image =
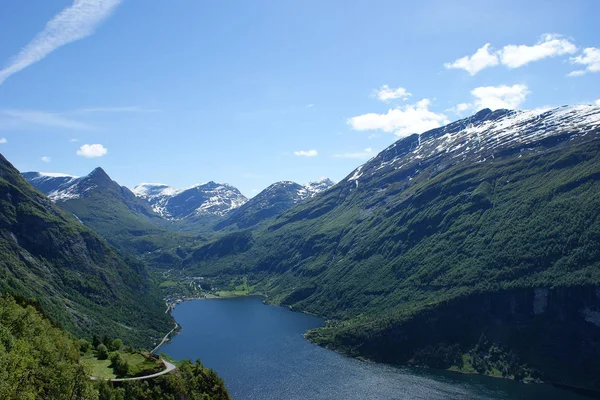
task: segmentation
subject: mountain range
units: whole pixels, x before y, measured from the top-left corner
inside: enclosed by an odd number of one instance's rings
[[[259,193],[237,209],[233,211],[216,225],[216,229],[231,228],[244,229],[252,227],[264,221],[267,221],[281,214],[296,205],[314,196],[331,188],[334,184],[329,178],[321,178],[319,181],[309,183],[303,186],[291,181],[285,181],[274,183]]]
[[[111,180],[104,170],[97,168],[88,175],[81,177],[58,173],[26,172],[22,174],[28,182],[48,196],[53,201],[60,204],[64,202],[92,197],[96,193],[104,190],[108,187],[114,192],[118,192],[121,201],[134,211],[149,217],[158,217],[168,220],[180,220],[198,218],[209,216],[217,218],[226,216],[247,203],[249,200],[236,188],[228,184],[217,183],[212,181],[182,189],[177,189],[166,184],[144,183],[137,185],[132,191]],[[274,183],[251,200],[254,209],[262,207],[277,210],[266,213],[270,216],[276,215],[294,205],[332,187],[334,183],[328,177],[302,185],[287,181]],[[269,203],[271,197],[277,204]],[[144,201],[135,201],[135,197]]]
[[[582,105],[525,111],[484,109],[472,116],[426,132],[402,138],[335,184],[327,180],[303,186],[292,182],[277,182],[249,200],[233,187],[212,182],[180,190],[163,185],[141,184],[131,191],[111,180],[101,168],[82,178],[54,174],[24,173],[29,182],[45,193],[60,207],[121,249],[131,250],[157,268],[185,268],[186,274],[229,281],[241,278],[257,293],[268,294],[268,301],[326,317],[328,325],[308,332],[307,337],[318,344],[355,356],[381,362],[426,366],[523,379],[537,379],[574,386],[600,389],[600,351],[597,342],[600,330],[600,107]],[[39,201],[56,211],[51,202],[38,194]]]
[[[208,216],[220,217],[239,207],[247,202],[247,198],[236,188],[227,184],[219,184],[212,181],[204,184],[197,185],[184,189],[178,189],[162,184],[141,183],[132,190],[137,197],[147,200],[157,214],[166,219],[181,219]]]
[[[259,229],[235,232],[197,247],[185,262],[186,269],[202,275],[245,274],[270,301],[327,317],[328,326],[309,332],[308,337],[315,342],[352,355],[383,362],[423,365],[518,378],[530,377],[578,386],[600,388],[600,352],[595,344],[600,330],[600,229],[600,107],[576,106],[532,111],[482,110],[473,116],[424,133],[400,139],[323,194],[296,205]]]

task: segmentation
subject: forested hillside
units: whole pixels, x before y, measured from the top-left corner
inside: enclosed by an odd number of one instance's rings
[[[119,253],[73,217],[58,208],[45,196],[36,190],[23,179],[20,174],[4,157],[0,156],[0,291],[37,300],[44,311],[53,321],[74,334],[80,335],[94,333],[121,337],[131,344],[149,347],[155,340],[169,330],[172,324],[171,319],[164,311],[164,306],[156,287],[150,282],[144,265],[132,258]]]
[[[12,297],[5,295],[0,298],[0,398],[19,400],[50,399],[81,400],[110,400],[114,399],[149,400],[170,398],[185,399],[224,400],[230,399],[222,380],[211,370],[204,368],[198,361],[195,365],[188,361],[182,362],[177,370],[171,373],[151,380],[127,382],[118,387],[106,381],[91,381],[89,369],[80,363],[80,342],[67,333],[55,327],[34,307],[23,302],[17,302]]]

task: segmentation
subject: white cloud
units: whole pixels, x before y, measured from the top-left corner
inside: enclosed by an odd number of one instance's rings
[[[318,155],[318,152],[315,150],[301,150],[299,151],[294,151],[294,155],[298,156],[307,157],[314,157]]]
[[[516,109],[523,103],[530,92],[527,86],[522,84],[516,84],[512,86],[503,85],[501,86],[495,86],[479,87],[472,90],[471,93],[475,98],[473,106],[477,111],[484,108],[489,108],[493,110],[498,109]]]
[[[79,142],[79,139],[75,138],[73,138],[68,141],[72,143]]]
[[[563,38],[559,35],[555,34],[544,34],[536,44],[532,46],[524,45],[506,45],[499,53],[502,64],[510,68],[517,68],[525,65],[531,62],[540,60],[546,58],[575,53],[578,48],[568,40]]]
[[[464,69],[471,75],[475,75],[480,71],[486,68],[498,65],[499,61],[497,54],[489,52],[491,45],[488,43],[476,51],[476,53],[471,56],[467,56],[460,58],[453,62],[444,64],[447,69]]]
[[[597,101],[596,99],[595,105],[600,106],[600,99],[598,99]],[[4,143],[6,143],[5,141]]]
[[[360,152],[356,152],[342,153],[334,154],[333,158],[355,159],[369,159],[373,156],[373,152],[372,148],[367,148]]]
[[[483,69],[496,66],[500,64],[512,69],[521,67],[532,62],[552,57],[575,53],[578,49],[573,43],[557,34],[546,34],[541,36],[540,40],[534,45],[507,45],[495,52],[490,52],[490,44],[488,43],[479,49],[471,56],[465,56],[451,63],[444,64],[447,69],[464,69],[472,75],[475,75]]]
[[[385,132],[393,132],[400,137],[404,137],[414,133],[421,133],[438,127],[449,122],[444,114],[434,112],[429,110],[430,100],[424,99],[415,104],[391,109],[385,114],[370,113],[349,118],[346,122],[355,130],[361,131],[376,130],[381,130]]]
[[[6,144],[8,141],[6,138],[2,137],[0,139],[0,144]]]
[[[452,112],[457,115],[461,116],[464,112],[472,110],[473,106],[473,104],[469,103],[461,103],[451,108],[445,111],[447,111]]]
[[[386,84],[381,86],[378,90],[373,90],[373,96],[379,100],[384,102],[388,102],[392,100],[397,99],[407,100],[412,94],[408,92],[405,88],[399,87],[394,89],[390,87]]]
[[[584,70],[579,70],[571,72],[568,76],[580,76],[588,72],[600,72],[600,49],[598,48],[591,47],[583,49],[583,54],[575,57],[570,57],[570,62],[573,64],[583,65],[587,68]]]
[[[13,129],[32,126],[39,126],[79,130],[92,130],[96,127],[65,117],[58,113],[35,110],[4,109],[0,111],[0,116],[8,117],[0,124],[0,128],[5,128]]]
[[[101,144],[85,144],[79,148],[76,152],[77,155],[88,158],[92,158],[101,157],[107,154],[107,149]]]
[[[100,23],[120,4],[121,0],[75,0],[71,6],[66,8],[49,21],[41,32],[36,35],[15,57],[11,59],[6,67],[0,71],[0,85],[12,75],[41,60],[57,49],[67,44],[84,38],[92,34]]]
[[[47,163],[51,162],[51,158],[48,156],[42,156],[41,159],[41,161]]]
[[[566,75],[569,77],[574,77],[581,76],[586,74],[586,71],[584,70],[577,70],[573,71]]]

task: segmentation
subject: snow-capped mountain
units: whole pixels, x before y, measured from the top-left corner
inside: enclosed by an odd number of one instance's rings
[[[31,172],[24,172],[22,175],[28,182],[42,192],[48,195],[51,199],[56,201],[62,197],[68,197],[68,188],[72,186],[80,177],[59,173]],[[75,196],[74,192],[71,196]]]
[[[295,205],[324,191],[332,187],[335,184],[327,178],[322,178],[317,181],[308,183],[304,186],[291,181],[283,181],[274,183],[252,198],[246,203],[233,212],[217,225],[217,229],[221,229],[235,224],[239,228],[247,228],[279,215]]]
[[[83,177],[79,177],[63,174],[56,173],[26,172],[21,175],[33,186],[48,196],[53,202],[60,202],[87,197],[91,191],[104,184],[114,183],[102,168],[96,168],[89,174]]]
[[[98,167],[86,176],[80,177],[56,173],[26,172],[21,174],[31,185],[45,194],[55,203],[62,203],[73,200],[81,199],[85,199],[95,196],[101,199],[106,200],[110,196],[111,200],[125,203],[127,207],[137,212],[140,211],[145,215],[152,214],[147,205],[142,201],[136,198],[132,192],[127,188],[112,180],[102,168]]]
[[[371,176],[380,180],[388,176],[396,181],[403,180],[407,183],[420,176],[426,169],[429,177],[461,162],[494,162],[494,158],[507,153],[516,152],[538,152],[559,142],[584,138],[588,135],[597,135],[600,124],[600,107],[587,105],[565,106],[552,109],[522,111],[485,109],[472,116],[424,133],[420,135],[414,134],[396,142],[350,174],[341,182],[359,188],[363,181],[369,181]]]
[[[204,216],[222,216],[239,207],[247,201],[246,197],[236,188],[227,184],[221,184],[212,181],[183,189],[178,189],[162,184],[143,183],[132,189],[135,195],[148,201],[156,213],[167,219],[179,219]]]
[[[315,181],[306,183],[303,187],[298,193],[299,197],[303,200],[310,197],[314,197],[315,195],[331,188],[335,183],[328,178],[323,177]]]

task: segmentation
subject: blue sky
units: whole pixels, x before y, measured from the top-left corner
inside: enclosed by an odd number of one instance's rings
[[[594,102],[600,99],[600,1],[390,1],[301,1],[93,0],[4,0],[0,6],[0,140],[0,150],[18,169],[84,175],[99,165],[119,183],[132,187],[141,182],[159,182],[181,187],[211,180],[233,184],[249,197],[275,181],[290,180],[302,183],[326,176],[338,181],[367,159],[408,133],[425,130],[473,113],[482,107],[532,108]]]

